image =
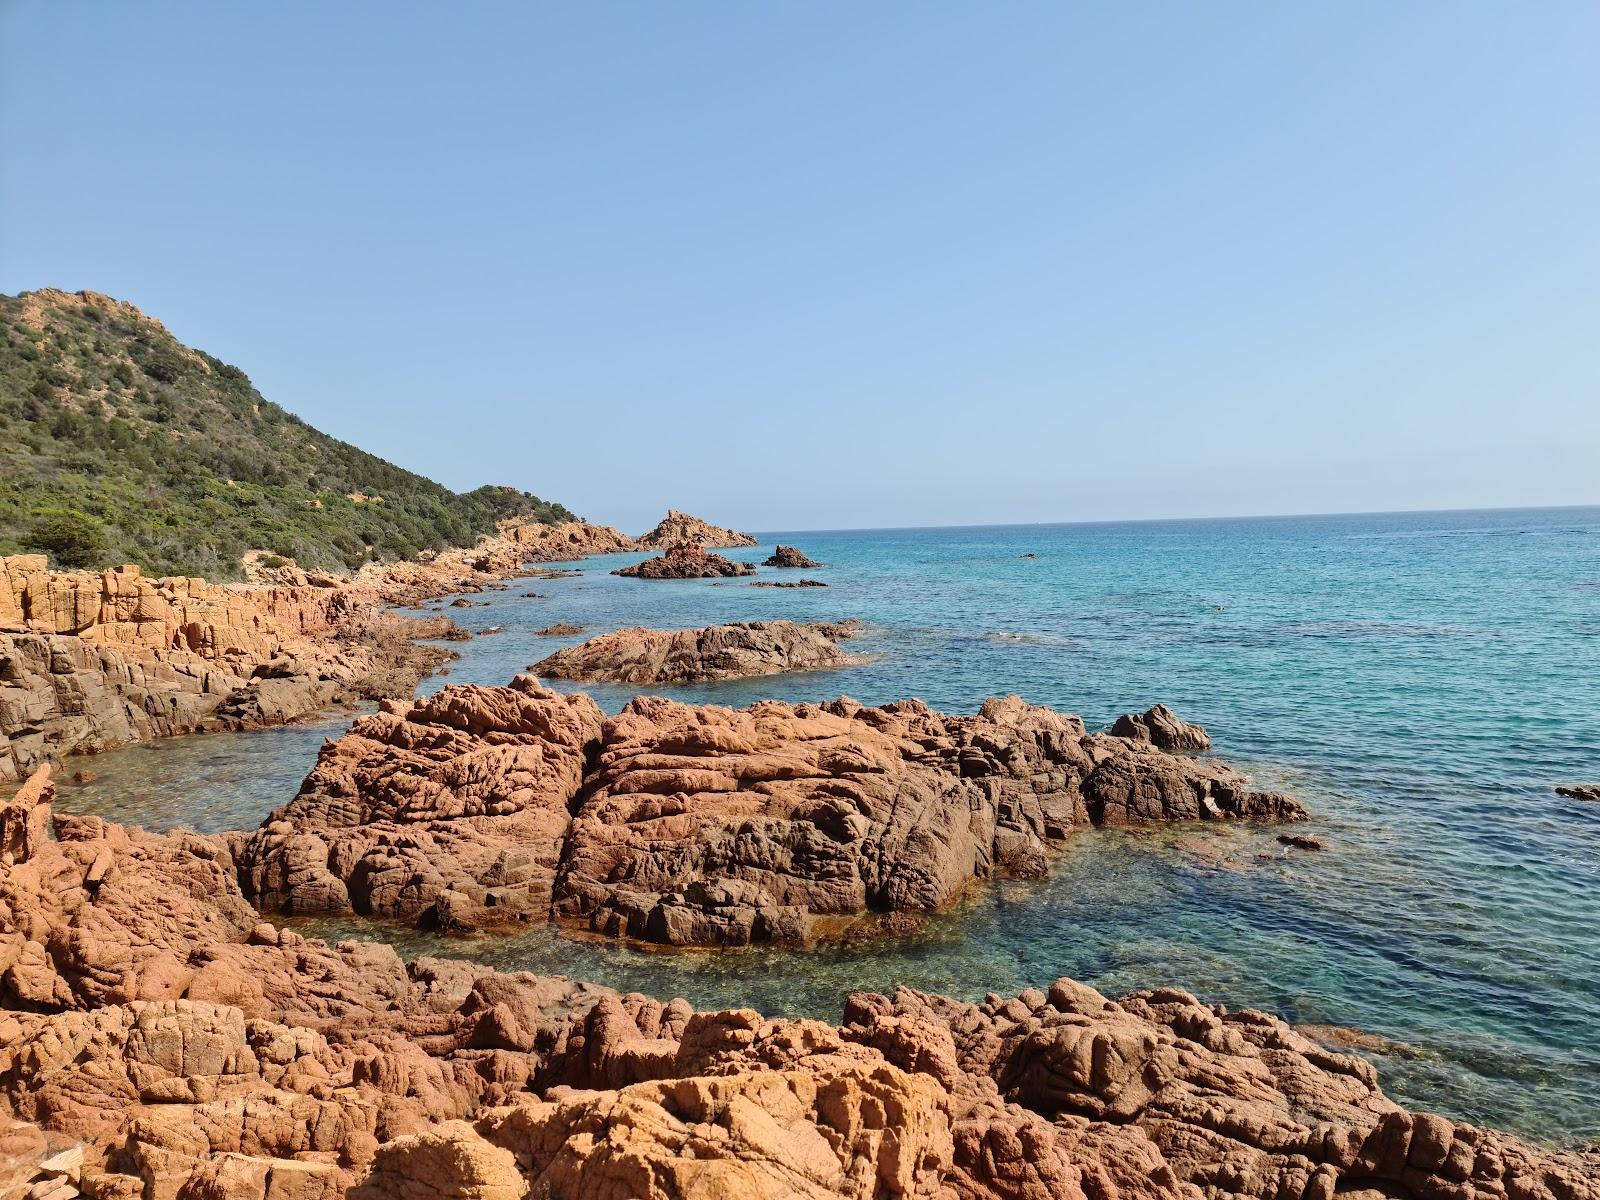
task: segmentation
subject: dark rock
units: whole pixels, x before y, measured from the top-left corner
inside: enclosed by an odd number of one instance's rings
[[[1279,843],[1298,849],[1308,851],[1323,851],[1327,849],[1327,844],[1323,839],[1309,835],[1297,834],[1281,834],[1276,838]]]
[[[773,554],[762,565],[778,568],[796,568],[815,569],[824,565],[812,560],[796,547],[778,544]]]
[[[612,574],[625,577],[649,579],[684,579],[727,577],[756,574],[756,569],[752,564],[732,561],[695,545],[675,545],[662,556],[645,560],[630,567],[614,570]]]
[[[1210,749],[1210,739],[1203,726],[1182,721],[1166,706],[1158,704],[1142,715],[1124,714],[1115,721],[1109,731],[1112,735],[1150,744],[1170,752],[1202,752]]]

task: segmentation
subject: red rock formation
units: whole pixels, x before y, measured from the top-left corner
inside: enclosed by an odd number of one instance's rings
[[[756,574],[756,569],[752,564],[732,561],[723,556],[711,553],[695,545],[681,544],[670,547],[663,555],[611,572],[619,576],[649,579],[684,579],[730,577]]]
[[[632,684],[694,682],[843,667],[855,662],[838,647],[837,640],[855,633],[851,624],[798,624],[787,620],[713,626],[697,630],[663,631],[632,627],[593,637],[579,645],[555,652],[529,669],[549,678],[611,681]]]
[[[1176,756],[1124,738],[1086,734],[1078,718],[1010,699],[989,701],[975,717],[946,717],[910,700],[875,710],[845,699],[819,706],[765,702],[740,710],[640,697],[608,721],[586,696],[561,696],[522,676],[509,688],[451,687],[416,705],[393,703],[326,747],[298,796],[238,848],[246,893],[268,911],[393,915],[442,928],[496,926],[550,915],[607,935],[682,946],[806,941],[828,931],[827,921],[871,912],[930,911],[948,902],[975,879],[1043,873],[1053,848],[1080,826],[1145,821],[1303,817],[1287,797],[1250,791],[1243,777],[1217,762]]]
[[[1082,825],[1142,821],[1304,817],[1303,809],[1284,796],[1249,791],[1243,777],[1216,762],[1180,758],[1122,738],[1087,734],[1077,717],[1027,705],[1017,697],[988,701],[976,717],[946,717],[913,700],[873,709],[844,698],[821,706],[763,702],[742,710],[684,705],[659,697],[639,697],[605,725],[596,765],[582,789],[555,889],[555,914],[610,935],[678,945],[804,942],[818,932],[817,919],[871,912],[930,911],[950,901],[975,879],[1044,873],[1051,848]]]
[[[250,897],[263,909],[289,913],[349,912],[404,918],[447,928],[547,918],[552,880],[569,819],[568,806],[583,781],[587,755],[598,740],[604,715],[587,695],[558,695],[524,675],[507,688],[451,686],[420,702],[385,701],[381,713],[357,720],[346,735],[326,744],[296,799],[277,811],[238,849],[242,880]]]
[[[386,945],[316,942],[258,920],[231,881],[228,839],[151,835],[90,818],[55,818],[57,840],[13,839],[0,894],[0,1183],[58,1189],[61,1178],[94,1197],[313,1198],[599,1196],[718,1200],[729,1195],[1107,1200],[1324,1200],[1381,1195],[1429,1200],[1600,1200],[1600,1156],[1540,1150],[1494,1132],[1403,1109],[1384,1096],[1369,1063],[1328,1050],[1264,1013],[1204,1005],[1183,991],[1144,991],[1113,1001],[1072,980],[975,1005],[907,990],[850,997],[842,1027],[809,1020],[767,1020],[750,1010],[696,1014],[689,1005],[435,958],[407,965]],[[50,824],[48,776],[37,776],[3,828]],[[440,727],[472,728],[475,718],[457,707],[454,721],[439,712]]]
[[[669,550],[676,546],[696,546],[703,549],[752,547],[759,544],[751,535],[712,525],[695,516],[670,509],[665,518],[650,531],[637,539],[637,548],[648,550]]]
[[[0,557],[0,780],[19,778],[41,762],[210,727],[279,724],[325,707],[339,698],[412,690],[419,679],[449,657],[436,649],[412,645],[412,638],[439,636],[449,623],[409,621],[380,611],[386,594],[370,585],[274,587],[218,586],[190,578],[148,580],[130,566],[102,573],[49,571],[44,556]]]
[[[384,607],[484,587],[487,580],[527,573],[526,563],[570,560],[637,547],[616,530],[576,521],[552,525],[512,521],[471,548],[445,551],[427,561],[367,565],[352,580],[303,571],[290,561],[266,568],[262,555],[246,556],[251,585],[214,585],[197,578],[146,579],[134,565],[103,572],[51,572],[45,555],[0,556],[0,781],[18,779],[43,762],[207,728],[275,724],[305,716],[341,699],[411,694],[419,680],[453,656],[414,640],[449,636],[454,627],[444,620],[414,621],[388,614]]]

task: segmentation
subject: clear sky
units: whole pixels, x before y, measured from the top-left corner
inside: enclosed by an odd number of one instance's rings
[[[1600,4],[1575,2],[886,3],[131,3],[0,0],[0,291],[91,288],[133,301],[186,340],[244,368],[265,394],[326,430],[457,487],[510,482],[637,533],[669,504],[745,528],[770,529],[1600,502]]]

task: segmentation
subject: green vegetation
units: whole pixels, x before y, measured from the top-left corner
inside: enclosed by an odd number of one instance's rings
[[[552,523],[573,517],[565,508],[514,489],[486,486],[462,495],[318,431],[258,394],[242,370],[186,347],[136,309],[103,299],[45,291],[0,298],[0,554],[44,550],[60,567],[101,567],[134,561],[148,572],[238,579],[242,554],[255,548],[312,568],[347,572],[367,562],[413,558],[423,551],[467,544],[513,515]]]

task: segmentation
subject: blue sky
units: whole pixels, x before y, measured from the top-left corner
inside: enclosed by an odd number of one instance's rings
[[[455,486],[510,482],[636,532],[668,505],[762,529],[1600,502],[1600,6],[1589,3],[1096,4],[684,3],[231,5],[0,2],[0,291],[87,287],[134,301],[186,340],[244,368],[265,394],[325,429]]]

